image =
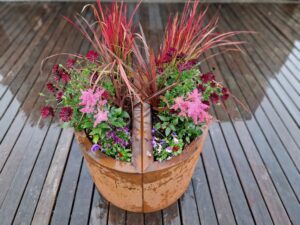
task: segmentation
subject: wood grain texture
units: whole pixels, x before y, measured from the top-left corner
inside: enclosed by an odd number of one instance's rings
[[[44,101],[37,94],[45,89],[44,85],[49,80],[49,73],[39,74],[39,62],[47,55],[59,52],[80,52],[84,55],[90,48],[90,44],[77,34],[75,30],[62,19],[61,15],[73,15],[75,11],[79,12],[84,3],[18,3],[0,2],[0,225],[54,224],[107,225],[196,225],[272,224],[277,225],[300,224],[300,110],[300,24],[300,4],[222,4],[220,12],[221,21],[217,31],[242,30],[253,30],[259,32],[254,35],[240,36],[235,40],[246,40],[249,44],[242,47],[246,54],[234,54],[217,57],[202,65],[201,69],[204,73],[214,66],[217,78],[228,86],[230,90],[249,110],[248,112],[232,99],[226,103],[227,113],[217,106],[212,111],[219,120],[213,126],[204,147],[204,151],[196,168],[191,182],[182,198],[164,210],[148,214],[126,212],[112,205],[98,192],[91,179],[71,130],[61,130],[56,120],[39,121],[39,110]],[[167,16],[183,8],[183,4],[157,4],[152,1],[142,5],[134,21],[135,24],[142,23],[146,37],[157,49],[168,20]],[[55,62],[64,62],[66,58],[62,57],[49,61],[44,70],[49,71]],[[210,17],[220,5],[212,4],[209,10]],[[129,11],[134,9],[134,5],[130,4]]]

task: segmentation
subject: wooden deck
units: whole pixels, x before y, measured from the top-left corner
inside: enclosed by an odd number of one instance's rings
[[[241,37],[250,44],[245,45],[244,55],[219,56],[208,63],[215,68],[219,80],[223,80],[233,93],[238,98],[250,109],[251,113],[246,111],[232,100],[228,101],[229,115],[217,107],[212,111],[220,121],[212,125],[203,152],[188,190],[177,203],[162,211],[143,215],[123,211],[110,204],[99,195],[92,182],[86,168],[71,129],[62,130],[55,122],[39,122],[39,109],[43,101],[38,95],[48,78],[47,74],[39,75],[39,66],[42,59],[51,54],[59,52],[86,52],[89,48],[89,44],[81,38],[75,30],[62,19],[61,15],[71,15],[75,10],[79,12],[83,3],[0,3],[0,207],[0,225],[31,224],[35,225],[54,224],[63,225],[67,224],[152,225],[235,225],[258,224],[265,225],[274,224],[279,225],[300,224],[300,112],[300,5],[262,4],[232,4],[222,5],[220,30],[254,30],[260,32],[255,35]],[[144,26],[146,35],[152,43],[156,43],[161,37],[169,13],[182,8],[182,4],[143,4],[137,16]],[[217,9],[216,5],[211,5],[210,15]],[[208,65],[203,65],[202,70],[207,71]],[[49,69],[55,60],[48,64]]]

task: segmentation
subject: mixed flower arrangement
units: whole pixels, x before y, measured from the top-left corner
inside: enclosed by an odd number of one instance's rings
[[[139,2],[127,20],[127,5],[114,3],[111,7],[104,10],[99,0],[97,6],[91,5],[86,6],[83,10],[89,7],[93,10],[95,21],[90,22],[80,15],[76,16],[76,22],[66,18],[71,23],[83,34],[93,47],[86,55],[74,54],[63,64],[57,64],[53,65],[51,80],[46,84],[49,95],[40,94],[47,97],[46,104],[41,110],[42,119],[58,114],[65,126],[73,127],[78,131],[84,131],[93,143],[91,151],[100,151],[118,160],[131,161],[131,144],[132,110],[140,103],[145,102],[151,105],[153,127],[151,140],[154,158],[159,161],[168,160],[182,153],[185,146],[202,134],[202,128],[210,122],[212,118],[208,111],[211,105],[221,104],[230,97],[230,91],[216,80],[212,70],[202,73],[199,68],[202,62],[206,60],[204,53],[213,48],[221,48],[223,52],[239,50],[239,46],[242,42],[232,41],[231,37],[241,32],[234,32],[220,33],[216,32],[218,17],[214,16],[210,21],[206,22],[206,8],[198,12],[199,1],[195,1],[192,5],[188,2],[185,6],[182,14],[170,17],[158,54],[154,52],[148,45],[141,26],[139,34],[133,24],[133,17],[139,6]]]

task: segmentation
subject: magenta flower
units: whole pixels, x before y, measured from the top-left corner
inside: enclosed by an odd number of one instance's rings
[[[98,53],[92,50],[90,50],[87,54],[86,56],[89,61],[94,62],[97,60],[99,56]]]
[[[42,107],[41,111],[41,115],[43,119],[44,119],[50,116],[54,116],[54,112],[53,107],[49,106],[45,106],[43,107]]]
[[[105,111],[99,110],[97,114],[94,115],[95,120],[96,119],[94,123],[94,127],[95,127],[100,123],[104,121],[107,121],[108,119],[108,111]]]

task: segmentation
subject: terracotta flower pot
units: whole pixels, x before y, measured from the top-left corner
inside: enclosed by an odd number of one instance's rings
[[[136,212],[153,212],[167,207],[180,198],[187,188],[190,182],[200,154],[202,150],[204,141],[207,134],[208,128],[205,128],[202,135],[185,148],[182,154],[167,161],[160,162],[154,161],[152,156],[148,154],[152,152],[151,141],[151,114],[149,106],[144,104],[144,105],[135,109],[133,113],[133,125],[132,162],[123,162],[113,159],[100,152],[93,152],[89,151],[92,145],[84,132],[76,132],[76,138],[79,143],[90,173],[92,178],[101,194],[109,201],[113,204],[125,210]]]

